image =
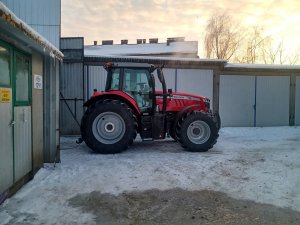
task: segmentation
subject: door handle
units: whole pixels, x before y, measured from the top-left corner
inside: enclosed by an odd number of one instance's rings
[[[9,125],[10,126],[14,126],[15,125],[15,121],[13,120],[12,120]]]
[[[25,109],[23,109],[23,122],[26,123],[27,122],[26,118]]]

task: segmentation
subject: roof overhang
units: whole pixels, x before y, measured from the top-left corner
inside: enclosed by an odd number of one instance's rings
[[[13,38],[15,40],[20,44],[20,43],[27,48],[31,48],[40,52],[45,55],[48,54],[52,57],[62,60],[64,56],[62,52],[59,50],[51,43],[45,38],[24,22],[20,19],[1,2],[0,3],[0,21],[1,35],[5,37],[9,37],[9,39]]]
[[[160,57],[130,56],[85,56],[84,59],[84,64],[89,65],[102,65],[107,62],[121,62],[140,63],[144,63],[156,65],[163,65],[163,64],[167,67],[174,67],[179,68],[177,67],[188,68],[210,68],[214,67],[223,68],[227,60],[209,59],[187,58],[164,57]]]
[[[263,64],[237,64],[227,63],[224,68],[222,72],[222,74],[239,75],[272,75],[276,74],[281,75],[300,75],[300,66],[294,65],[283,65]]]

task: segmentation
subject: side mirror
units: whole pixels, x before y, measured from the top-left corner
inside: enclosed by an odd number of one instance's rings
[[[168,93],[171,94],[172,94],[172,89],[168,89]]]

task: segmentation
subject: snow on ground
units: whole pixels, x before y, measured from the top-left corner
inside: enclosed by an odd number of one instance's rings
[[[26,224],[93,224],[94,215],[81,212],[79,208],[72,208],[67,201],[78,194],[87,193],[98,191],[117,195],[122,192],[141,191],[152,189],[164,190],[178,187],[188,190],[201,190],[205,189],[223,192],[234,198],[253,200],[257,202],[270,204],[281,207],[286,207],[300,211],[300,127],[273,127],[271,128],[221,128],[218,143],[211,150],[205,153],[192,153],[183,151],[179,144],[170,139],[153,142],[143,142],[137,139],[132,147],[122,154],[112,155],[106,155],[94,154],[84,143],[76,147],[75,137],[62,137],[61,142],[61,163],[54,168],[52,164],[48,164],[36,174],[35,178],[27,184],[15,195],[0,206],[0,225],[17,223]]]

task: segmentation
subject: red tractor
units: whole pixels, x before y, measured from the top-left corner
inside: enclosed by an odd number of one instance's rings
[[[106,63],[104,66],[107,72],[107,78],[105,92],[99,92],[95,90],[93,95],[84,105],[87,109],[81,121],[81,128],[82,138],[89,147],[96,152],[105,154],[118,153],[123,151],[132,144],[138,133],[143,140],[149,140],[164,139],[168,135],[181,144],[187,151],[200,152],[206,151],[213,147],[217,140],[220,127],[220,118],[218,113],[212,113],[210,106],[210,100],[204,97],[171,91],[171,89],[167,90],[162,67],[147,64],[133,63]],[[155,90],[155,82],[161,82],[162,91]],[[156,70],[157,78],[155,80],[154,74]]]

